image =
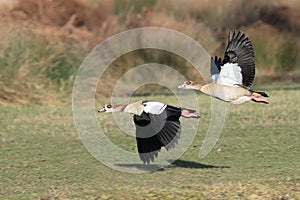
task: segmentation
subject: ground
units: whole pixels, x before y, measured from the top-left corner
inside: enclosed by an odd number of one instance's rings
[[[29,106],[0,106],[1,146],[1,169],[0,196],[10,199],[101,199],[143,199],[147,198],[158,199],[249,199],[300,199],[300,164],[299,153],[300,149],[299,106],[300,100],[299,84],[281,85],[258,86],[270,95],[270,105],[250,103],[242,105],[228,105],[225,124],[220,138],[217,144],[207,157],[199,160],[198,153],[209,122],[210,109],[206,106],[210,101],[210,97],[198,94],[201,114],[200,128],[194,141],[185,154],[172,164],[163,170],[144,174],[133,174],[116,171],[105,166],[88,153],[77,134],[72,117],[72,111],[70,105],[58,107],[33,105]],[[136,150],[134,139],[130,138],[126,140],[113,136],[119,131],[116,126],[107,133],[114,143],[126,148]],[[112,115],[100,115],[99,119],[103,127],[113,121]],[[154,98],[170,104],[173,100],[163,95],[159,95]]]

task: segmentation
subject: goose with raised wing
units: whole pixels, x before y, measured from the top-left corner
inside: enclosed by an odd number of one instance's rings
[[[107,104],[97,111],[100,113],[124,112],[133,114],[133,119],[136,129],[136,137],[137,147],[140,159],[144,163],[148,164],[155,159],[158,155],[158,153],[163,146],[167,150],[174,148],[177,143],[180,136],[181,131],[181,127],[179,119],[180,117],[189,118],[200,118],[200,115],[197,114],[195,110],[172,106],[160,102],[146,101],[140,101],[126,105],[115,105]]]
[[[250,88],[253,83],[255,75],[254,50],[251,42],[245,34],[235,30],[235,31],[229,33],[228,42],[223,60],[217,57],[211,59],[210,73],[213,80],[213,82],[208,84],[203,84],[192,81],[186,81],[181,85],[177,87],[180,89],[190,89],[199,90],[206,94],[224,101],[229,102],[233,104],[241,104],[250,101],[268,104],[268,100],[263,97],[269,97],[265,92],[261,92],[255,91]]]

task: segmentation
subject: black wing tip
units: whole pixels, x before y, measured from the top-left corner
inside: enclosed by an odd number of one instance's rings
[[[269,95],[265,92],[255,92],[263,96],[264,97],[269,97]]]
[[[213,56],[215,57],[211,57],[211,62],[210,71],[211,75],[220,73],[222,64],[222,58],[221,58],[217,56]]]
[[[269,97],[269,95],[265,92],[257,91],[253,91],[255,90],[250,89],[250,87],[244,85],[236,84],[238,86],[246,89],[253,93],[257,93],[264,97]]]
[[[171,120],[172,121],[167,121],[166,124],[161,131],[154,135],[154,136],[146,138],[136,138],[137,142],[139,156],[141,161],[145,164],[150,164],[148,163],[153,162],[158,155],[158,153],[161,149],[163,147],[167,150],[175,148],[176,144],[178,144],[178,141],[180,137],[181,129],[180,122],[175,121]]]
[[[154,161],[155,157],[156,159],[158,155],[158,152],[161,150],[156,150],[156,151],[145,153],[139,153],[140,160],[144,163],[142,164],[149,164]]]
[[[193,109],[185,108],[183,106],[182,110],[185,110],[189,112],[190,113],[196,113],[197,111]]]
[[[139,156],[141,161],[145,164],[149,164],[149,163],[154,161],[163,146],[167,150],[174,148],[177,143],[180,136],[181,131],[181,127],[179,119],[181,115],[182,108],[177,107],[169,105],[168,104],[164,112],[159,115],[150,114],[148,115],[151,119],[149,122],[148,119],[144,119],[145,117],[140,121],[135,120],[135,124],[140,125],[136,122],[141,122],[144,120],[147,122],[145,127],[136,126],[136,138]],[[162,121],[164,123],[162,128],[157,130],[150,128],[153,126],[157,127],[157,121],[159,121],[158,124]],[[147,124],[151,121],[152,124]],[[139,136],[144,136],[144,137],[138,137]],[[136,116],[134,119],[138,117]],[[150,137],[146,137],[148,135]]]
[[[243,83],[244,86],[250,87],[253,83],[255,76],[255,66],[254,59],[255,55],[252,43],[251,42],[247,36],[242,32],[239,30],[235,29],[229,31],[228,43],[224,57],[223,64],[227,63],[228,62],[237,62],[241,68],[242,69]]]
[[[241,43],[247,44],[252,46],[251,42],[248,37],[246,37],[245,33],[239,30],[235,29],[233,31],[231,30],[229,31],[228,42],[237,41]]]

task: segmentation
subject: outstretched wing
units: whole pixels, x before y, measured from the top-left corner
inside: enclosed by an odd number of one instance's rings
[[[222,59],[217,57],[216,55],[215,58],[211,57],[210,73],[212,78],[214,82],[217,82],[219,76],[220,70],[221,72]]]
[[[164,147],[168,150],[174,148],[177,143],[180,136],[181,128],[179,118],[181,115],[181,108],[179,108],[167,105],[163,112],[159,114],[154,114],[143,112],[141,116],[134,115],[134,121],[136,128],[136,136],[137,146],[140,158],[144,163],[149,163],[154,160],[161,148]]]
[[[237,63],[240,68],[241,68],[242,80],[242,85],[246,87],[250,87],[253,83],[255,75],[254,51],[251,41],[243,34],[239,31],[234,30],[234,32],[230,32],[229,35],[228,39],[228,43],[224,57],[223,62],[223,66],[227,63]],[[221,72],[224,69],[222,68]]]

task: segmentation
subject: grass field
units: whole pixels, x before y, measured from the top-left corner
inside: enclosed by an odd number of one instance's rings
[[[209,122],[210,108],[209,109],[210,98],[199,94],[199,100],[201,115],[200,128],[195,139],[190,147],[181,158],[163,170],[144,174],[132,174],[113,170],[103,165],[88,153],[79,139],[75,128],[70,105],[58,107],[31,105],[33,106],[0,106],[1,148],[0,199],[149,199],[243,199],[300,199],[300,137],[299,117],[300,109],[300,84],[286,85],[276,84],[272,85],[255,87],[260,89],[264,88],[270,95],[270,104],[266,105],[250,103],[242,105],[228,105],[225,125],[220,139],[208,156],[203,159],[198,158],[199,150]],[[135,148],[134,140],[123,140],[113,137],[114,128],[108,134],[121,146],[130,146]],[[150,97],[169,103],[169,98],[163,95]],[[103,126],[113,120],[108,114],[102,119]]]

